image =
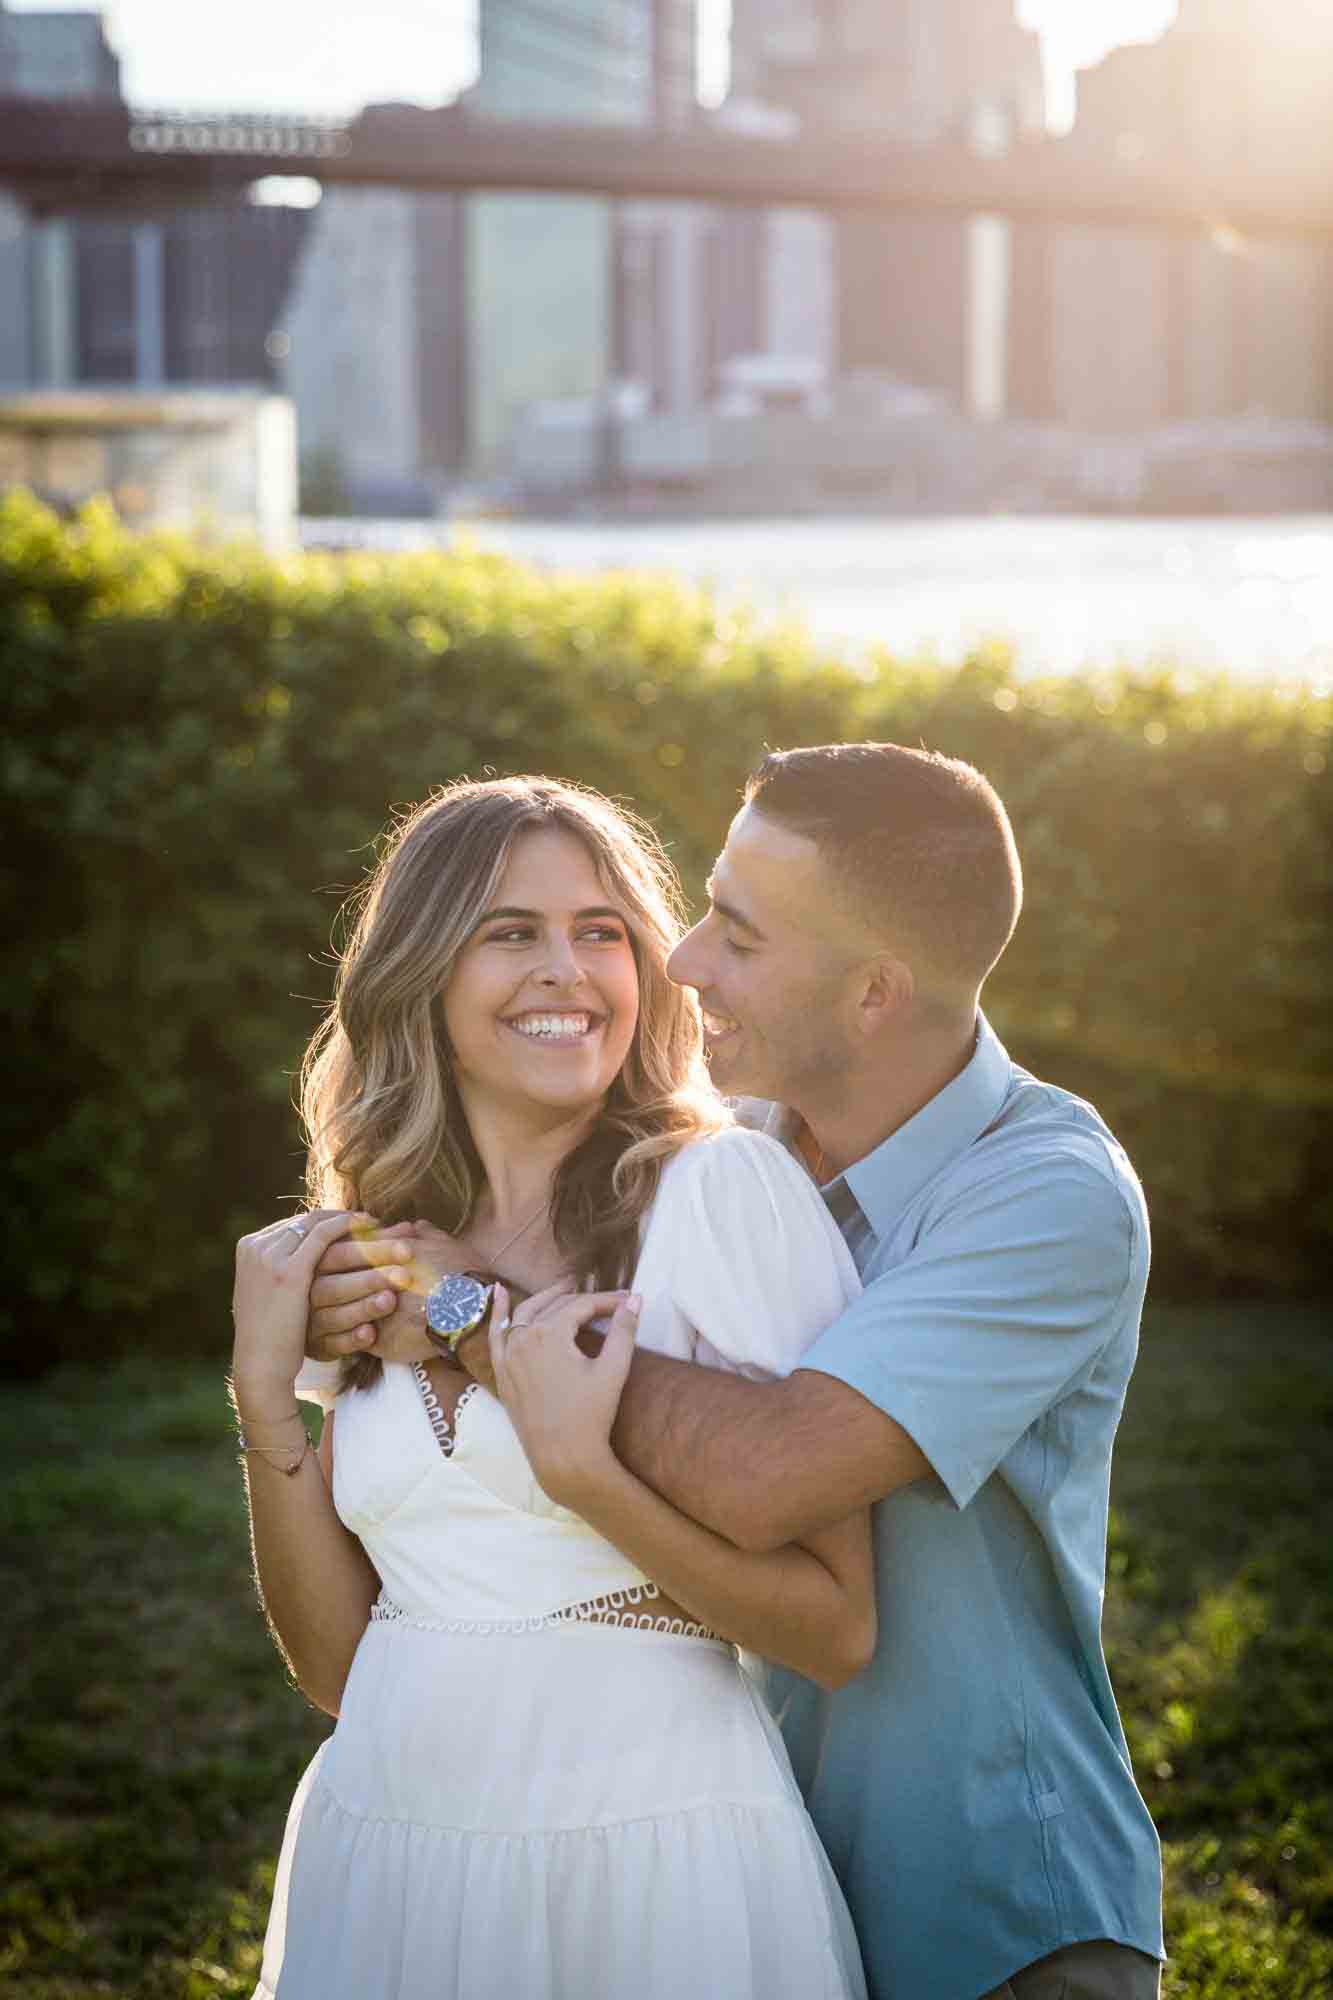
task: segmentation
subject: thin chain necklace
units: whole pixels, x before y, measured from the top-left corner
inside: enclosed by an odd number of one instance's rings
[[[500,1247],[489,1255],[489,1267],[494,1268],[505,1254],[537,1221],[549,1208],[549,1194],[541,1204]]]

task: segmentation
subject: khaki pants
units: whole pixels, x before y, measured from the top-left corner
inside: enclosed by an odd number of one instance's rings
[[[1158,2000],[1160,1983],[1159,1962],[1131,1948],[1103,1940],[1068,1946],[1018,1971],[981,2000]]]

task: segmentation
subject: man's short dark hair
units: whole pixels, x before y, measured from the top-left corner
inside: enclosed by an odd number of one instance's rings
[[[1011,937],[1023,899],[1021,869],[1008,817],[996,791],[979,771],[960,760],[889,743],[852,743],[771,752],[755,769],[746,783],[745,800],[755,811],[816,842],[852,903],[912,967],[924,989],[944,995],[978,988]]]

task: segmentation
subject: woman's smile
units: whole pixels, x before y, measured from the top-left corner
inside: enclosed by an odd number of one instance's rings
[[[606,1016],[589,1010],[564,1010],[542,1009],[502,1018],[502,1025],[516,1032],[527,1041],[566,1047],[585,1043],[605,1025]]]

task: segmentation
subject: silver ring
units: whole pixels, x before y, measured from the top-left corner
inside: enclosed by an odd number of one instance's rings
[[[294,1223],[287,1226],[283,1233],[285,1234],[290,1233],[295,1234],[299,1240],[303,1240],[307,1232],[306,1229]]]

